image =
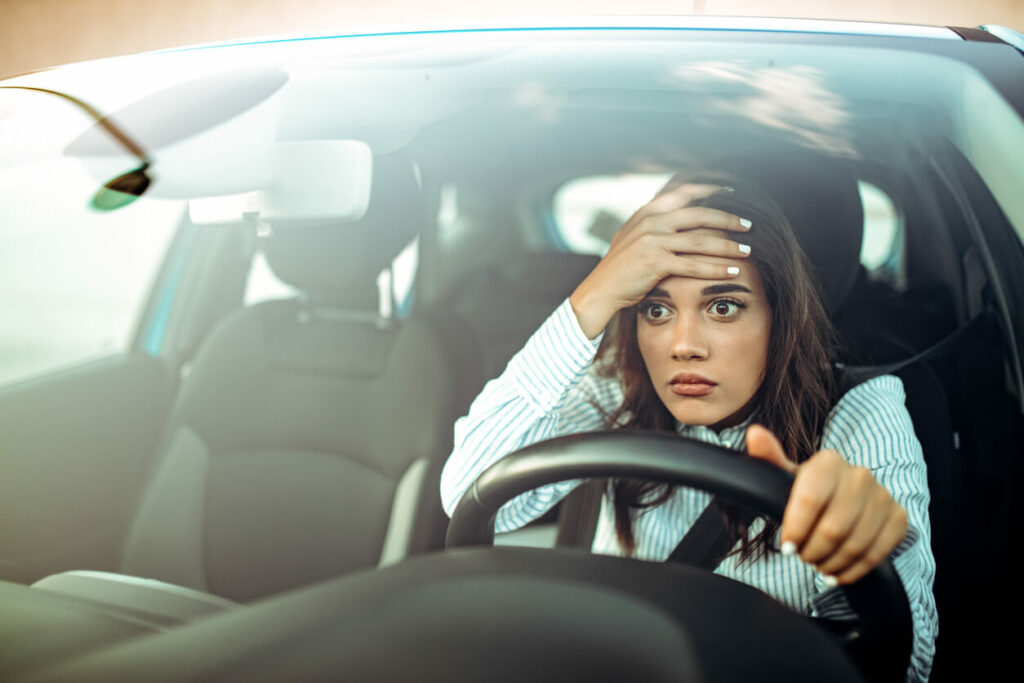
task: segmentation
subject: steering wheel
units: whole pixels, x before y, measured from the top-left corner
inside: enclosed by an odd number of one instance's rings
[[[744,505],[758,514],[781,521],[794,478],[789,473],[770,464],[718,446],[675,435],[660,433],[619,430],[568,435],[538,442],[506,456],[486,470],[470,487],[455,509],[447,532],[446,547],[493,545],[495,517],[501,506],[516,496],[546,484],[575,479],[600,478],[623,478],[651,480],[699,489]],[[854,622],[814,619],[840,642],[868,680],[903,679],[908,666],[912,643],[912,623],[907,596],[889,558],[857,582],[841,588],[859,618]]]

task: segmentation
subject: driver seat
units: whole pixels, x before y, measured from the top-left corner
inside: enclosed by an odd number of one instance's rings
[[[912,349],[893,355],[891,348],[893,343],[880,323],[884,309],[864,296],[865,276],[859,260],[864,231],[864,213],[856,176],[842,161],[807,152],[793,150],[786,154],[754,155],[722,160],[710,160],[705,167],[749,178],[760,184],[776,201],[788,219],[811,264],[820,287],[825,306],[848,344],[875,364],[913,356]],[[929,485],[933,492],[948,490],[954,464],[948,444],[952,444],[952,430],[944,390],[932,371],[925,366],[917,365],[898,371],[908,395],[907,407],[922,445],[929,472]],[[605,488],[604,482],[595,481],[579,487],[565,499],[561,507],[556,546],[590,548],[597,524],[599,507]],[[855,308],[862,315],[850,315]],[[932,515],[936,512],[934,495]]]

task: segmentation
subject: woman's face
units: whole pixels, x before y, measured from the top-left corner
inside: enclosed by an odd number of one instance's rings
[[[685,424],[721,428],[743,421],[764,376],[771,328],[771,311],[758,273],[750,261],[741,261],[739,277],[726,281],[671,277],[664,280],[638,305],[637,334],[639,348],[657,395],[675,418]],[[728,265],[737,265],[737,261],[720,259]]]

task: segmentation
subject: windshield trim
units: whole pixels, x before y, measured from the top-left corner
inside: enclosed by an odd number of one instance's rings
[[[493,22],[448,22],[444,24],[394,25],[368,26],[337,34],[307,35],[292,34],[258,37],[248,40],[233,40],[191,45],[154,51],[154,54],[225,47],[353,38],[474,33],[616,30],[629,31],[655,30],[748,32],[757,33],[790,33],[900,37],[905,38],[923,38],[962,41],[960,36],[947,27],[906,24],[787,18],[689,16],[657,16],[624,16],[547,18],[497,24]]]

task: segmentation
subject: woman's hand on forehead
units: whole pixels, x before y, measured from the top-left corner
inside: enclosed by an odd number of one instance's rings
[[[636,212],[616,233],[604,258],[570,296],[570,302],[584,332],[590,338],[595,338],[605,327],[617,311],[636,304],[663,279],[674,276],[726,281],[737,276],[740,268],[732,263],[747,258],[751,248],[726,237],[723,231],[743,233],[751,229],[750,221],[717,209],[688,206],[694,201],[728,190],[722,186],[684,184],[662,192]]]

